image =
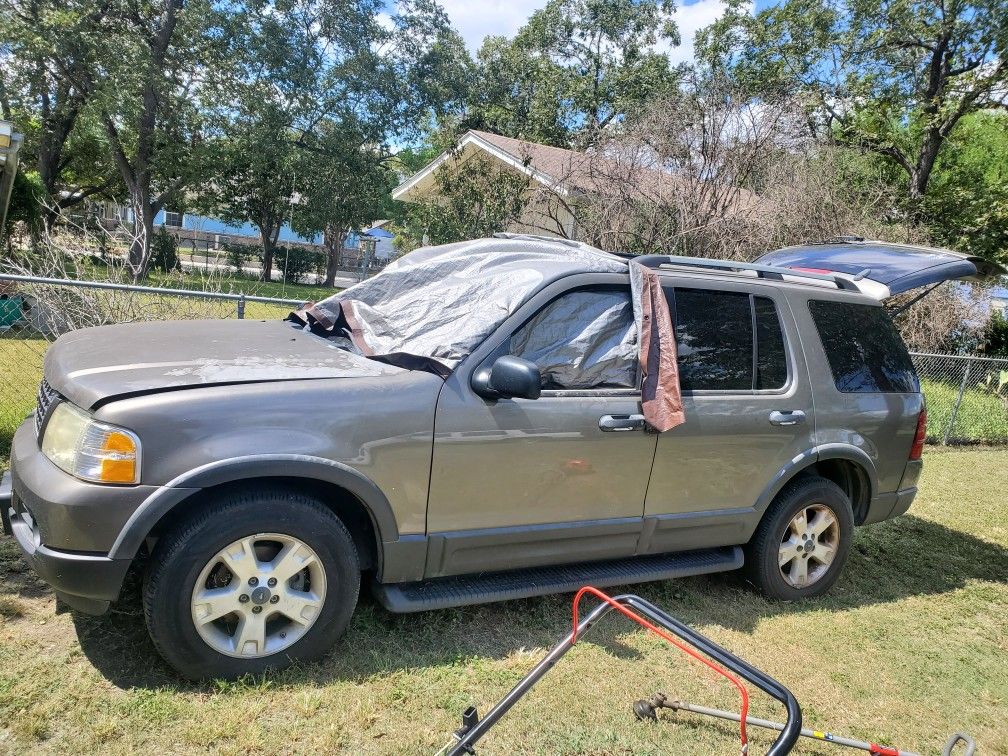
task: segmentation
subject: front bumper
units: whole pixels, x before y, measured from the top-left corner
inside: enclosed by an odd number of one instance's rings
[[[12,468],[0,489],[0,504],[6,513],[5,525],[16,540],[27,562],[40,577],[52,586],[57,596],[72,608],[99,615],[118,597],[132,559],[112,559],[108,555],[112,545],[132,513],[156,488],[148,486],[111,487],[87,483],[68,475],[51,463],[39,449],[33,424],[29,419],[19,428],[14,437],[11,455]]]
[[[10,472],[4,470],[0,479],[0,519],[2,519],[2,524],[3,532],[8,535],[13,535],[10,518],[10,509],[12,502],[12,480]]]
[[[22,509],[14,496],[14,506],[10,519],[13,535],[30,567],[53,588],[58,598],[71,607],[90,614],[104,614],[111,602],[117,599],[131,563],[129,559],[116,560],[106,556],[65,552],[48,548],[40,543],[37,529],[31,516]]]
[[[28,420],[19,427],[14,436],[11,454],[12,493],[31,515],[46,547],[63,551],[108,554],[128,519],[158,488],[151,486],[113,486],[84,482],[66,473],[54,465],[40,450],[33,422]]]

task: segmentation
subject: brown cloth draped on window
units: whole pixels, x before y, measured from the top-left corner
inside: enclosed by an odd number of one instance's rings
[[[631,261],[629,265],[636,321],[639,329],[639,361],[642,374],[642,409],[647,423],[659,432],[667,431],[685,422],[678,373],[677,349],[670,310],[657,273],[651,269]]]

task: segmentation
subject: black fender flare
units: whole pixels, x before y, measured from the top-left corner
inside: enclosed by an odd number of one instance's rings
[[[390,503],[379,487],[362,473],[346,464],[322,458],[304,455],[271,454],[246,456],[217,461],[194,469],[177,477],[151,495],[135,510],[121,530],[109,553],[110,557],[116,559],[132,559],[158,521],[176,506],[201,490],[228,483],[275,477],[301,478],[334,484],[346,490],[358,499],[369,513],[379,542],[376,547],[380,548],[382,542],[396,541],[400,538],[397,523]]]
[[[869,487],[868,496],[870,501],[878,490],[878,476],[875,464],[866,452],[853,445],[838,443],[829,443],[814,447],[793,459],[786,465],[780,469],[758,499],[754,508],[761,518],[770,504],[780,491],[801,471],[819,462],[830,460],[846,460],[855,463],[865,470],[868,478]]]

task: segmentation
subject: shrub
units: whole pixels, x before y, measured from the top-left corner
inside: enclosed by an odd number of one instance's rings
[[[34,234],[41,230],[45,209],[46,192],[37,173],[33,171],[24,171],[19,169],[14,178],[6,221],[6,229],[0,229],[0,237],[11,231],[14,224],[21,221],[25,226],[25,230],[30,234]]]
[[[996,311],[992,316],[987,337],[985,352],[988,356],[999,356],[1008,357],[1008,317],[1004,314]]]
[[[227,265],[237,274],[243,273],[243,267],[247,261],[261,256],[257,250],[241,245],[226,243],[221,244],[226,254]]]
[[[280,268],[283,272],[284,281],[288,283],[301,283],[306,282],[308,274],[313,273],[318,274],[321,265],[325,265],[322,253],[297,247],[277,246],[274,255],[274,266]]]
[[[158,228],[154,235],[152,242],[151,268],[168,273],[179,268],[178,251],[178,240],[162,226]]]

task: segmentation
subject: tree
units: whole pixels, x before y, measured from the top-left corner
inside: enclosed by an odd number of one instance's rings
[[[1002,0],[788,0],[750,17],[743,2],[733,2],[731,12],[701,34],[701,56],[709,65],[726,66],[755,93],[784,90],[806,98],[810,127],[816,133],[886,157],[905,174],[906,193],[912,212],[919,212],[941,150],[961,119],[972,112],[1005,105],[1008,88],[1008,17]]]
[[[570,205],[576,217],[578,232],[584,240],[608,250],[750,260],[768,249],[852,233],[906,239],[904,230],[877,222],[888,196],[884,181],[865,173],[846,148],[822,146],[804,135],[799,109],[786,95],[753,101],[739,85],[722,76],[690,73],[676,92],[652,103],[647,113],[627,121],[619,131],[608,135],[564,183],[583,188]]]
[[[996,357],[1004,357],[1008,358],[1008,319],[1004,312],[993,312],[987,335],[984,351],[987,356]]]
[[[928,191],[923,203],[923,215],[935,243],[997,261],[1008,262],[1008,112],[982,112],[965,116],[949,136],[935,164]]]
[[[667,56],[654,50],[656,43],[679,44],[679,35],[672,17],[675,5],[669,0],[552,0],[533,14],[512,42],[495,36],[487,39],[480,51],[466,126],[488,129],[502,134],[561,146],[590,145],[602,131],[627,116],[641,111],[651,99],[673,89],[678,77]]]
[[[296,134],[292,133],[289,115],[283,109],[264,100],[250,113],[235,112],[224,137],[215,144],[215,157],[219,170],[217,176],[198,193],[198,205],[216,214],[227,222],[240,226],[248,221],[258,230],[262,252],[261,280],[271,281],[274,254],[282,228],[290,220],[293,210],[292,200],[308,164],[305,154],[295,146]]]
[[[349,234],[379,218],[386,198],[394,185],[392,172],[386,167],[387,155],[375,148],[353,148],[360,143],[360,135],[348,134],[336,124],[330,124],[329,131],[319,140],[324,149],[324,160],[317,154],[309,161],[302,185],[304,203],[297,207],[294,217],[294,228],[304,234],[321,233],[327,253],[326,277],[322,285],[332,287],[341,265],[341,252]]]
[[[249,3],[230,19],[227,28],[228,43],[219,71],[207,78],[212,109],[209,115],[215,158],[219,169],[215,178],[195,193],[200,207],[237,226],[249,221],[259,232],[262,254],[261,279],[271,281],[275,248],[284,224],[291,219],[294,195],[308,163],[297,143],[300,136],[298,124],[308,121],[318,87],[317,78],[324,52],[320,18],[321,10],[312,3],[275,4],[267,0]],[[349,32],[358,32],[359,16],[346,19]]]
[[[4,64],[0,79],[0,104],[4,118],[16,120],[26,133],[25,162],[33,162],[40,183],[46,194],[44,221],[50,226],[60,211],[71,207],[96,194],[110,191],[115,183],[115,168],[110,163],[100,124],[89,109],[94,96],[104,38],[111,30],[112,1],[104,0],[1,0],[0,13],[7,20],[0,32],[0,47]]]
[[[532,54],[521,42],[491,35],[485,39],[477,55],[477,72],[474,76],[468,114],[463,121],[464,126],[550,145],[566,146],[570,138],[570,129],[562,106],[565,86],[563,74],[557,64],[545,56]]]
[[[127,191],[134,229],[127,262],[135,279],[144,279],[150,267],[154,219],[170,203],[183,201],[183,190],[208,169],[209,161],[204,159],[200,83],[217,69],[217,57],[223,39],[222,18],[207,0],[118,0],[110,17],[115,25],[106,36],[102,76],[96,84],[96,102],[114,160]]]
[[[228,58],[236,76],[220,81],[220,108],[215,119],[227,170],[208,190],[210,201],[205,204],[230,220],[251,222],[258,228],[263,248],[263,279],[270,279],[275,242],[285,220],[292,219],[297,230],[307,235],[322,234],[329,252],[327,281],[332,285],[346,233],[377,218],[381,205],[376,196],[389,188],[384,167],[390,138],[409,138],[427,119],[457,107],[462,89],[453,53],[462,44],[440,7],[428,0],[398,3],[396,13],[386,20],[383,4],[371,0],[273,2],[259,0],[249,4],[240,22],[233,26]]]
[[[28,233],[34,235],[38,233],[43,223],[46,205],[45,190],[36,173],[25,171],[20,165],[14,179],[5,221],[5,227],[0,228],[0,239],[7,241],[8,258],[14,259],[11,232],[15,224],[22,223]]]
[[[402,218],[396,219],[397,245],[406,248],[414,248],[423,244],[440,244],[490,236],[495,233],[505,231],[521,218],[526,209],[534,200],[535,193],[531,179],[525,174],[485,157],[477,156],[463,162],[455,158],[441,167],[434,176],[439,189],[431,199],[405,206]]]

